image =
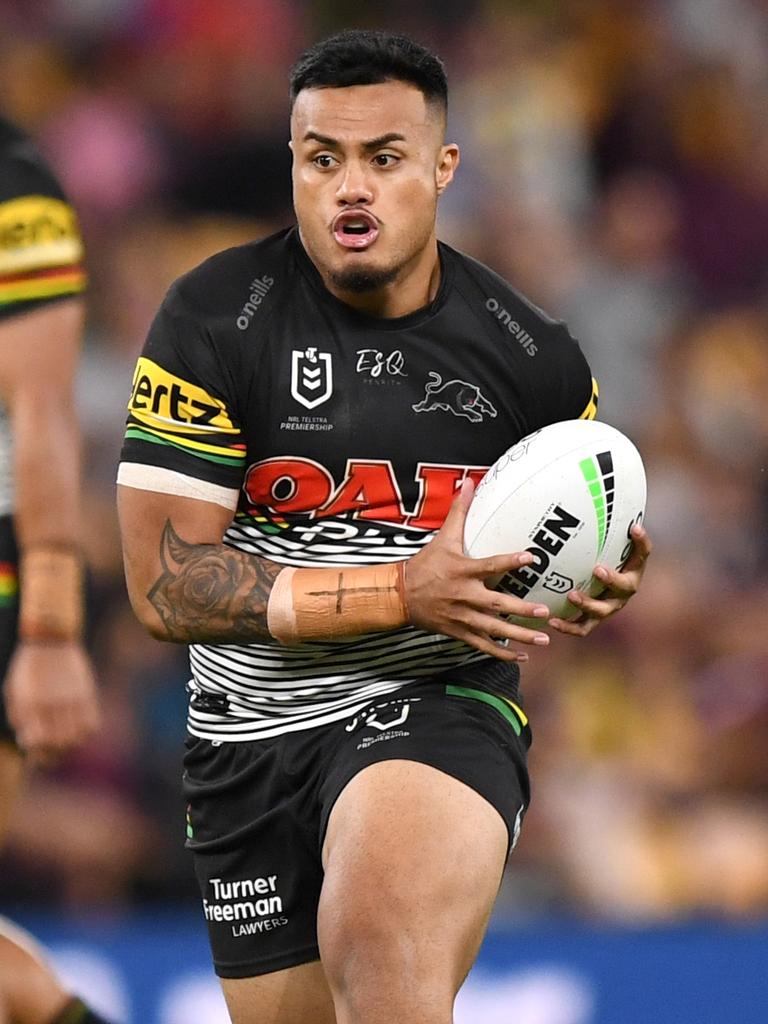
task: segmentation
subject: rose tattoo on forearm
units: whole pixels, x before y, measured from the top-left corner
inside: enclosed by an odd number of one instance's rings
[[[191,643],[227,643],[250,642],[269,638],[266,615],[268,597],[275,579],[282,566],[220,544],[191,544],[179,537],[168,519],[161,536],[160,555],[163,572],[148,592],[147,597],[158,613],[167,631],[169,640]]]

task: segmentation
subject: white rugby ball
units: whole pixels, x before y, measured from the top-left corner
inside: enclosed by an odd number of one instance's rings
[[[530,550],[535,561],[496,581],[496,588],[529,601],[546,604],[556,618],[575,618],[580,612],[565,596],[574,588],[596,595],[605,587],[592,573],[597,563],[620,569],[631,551],[630,527],[644,518],[646,503],[646,479],[642,458],[634,445],[620,430],[595,420],[572,420],[555,423],[529,435],[508,449],[489,469],[476,490],[465,521],[464,546],[466,554],[477,558]],[[516,619],[527,624],[541,625],[541,620]]]

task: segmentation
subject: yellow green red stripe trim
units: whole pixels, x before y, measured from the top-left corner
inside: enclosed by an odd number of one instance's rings
[[[159,432],[143,426],[139,427],[131,424],[127,427],[125,435],[126,439],[135,439],[157,444],[161,444],[180,449],[204,459],[232,466],[242,466],[246,456],[246,451],[237,451],[232,448],[221,448],[193,441],[186,438],[176,437],[171,438]]]
[[[526,727],[529,723],[529,719],[522,709],[514,702],[505,698],[504,698],[520,719],[522,725]]]
[[[4,562],[0,564],[0,605],[7,605],[15,602],[18,594],[18,576],[16,566],[12,563]]]
[[[517,736],[521,736],[523,728],[528,725],[528,718],[517,705],[513,702],[484,691],[466,687],[447,685],[446,690],[447,695],[473,699],[484,703],[492,707],[501,714],[512,727]]]
[[[51,297],[66,294],[77,294],[85,289],[87,282],[85,271],[79,267],[66,267],[53,270],[47,269],[25,274],[8,276],[0,276],[0,305]]]

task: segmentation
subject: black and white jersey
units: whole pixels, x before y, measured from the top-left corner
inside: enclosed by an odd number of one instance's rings
[[[43,304],[79,294],[85,287],[85,275],[82,264],[83,248],[76,217],[57,180],[27,137],[10,123],[0,117],[0,329],[4,320],[23,314]],[[0,405],[0,516],[13,512],[12,449],[10,426],[5,412]]]
[[[357,312],[329,294],[303,248],[295,228],[215,256],[173,284],[152,326],[134,376],[119,481],[125,485],[216,502],[234,511],[225,543],[287,566],[354,566],[403,560],[417,552],[441,525],[465,476],[477,480],[503,451],[531,431],[558,420],[595,416],[597,390],[581,351],[564,326],[547,318],[487,267],[441,243],[441,284],[433,303],[407,316],[387,320]],[[191,646],[190,731],[199,737],[239,740],[268,737],[337,720],[412,681],[485,656],[453,639],[409,627],[338,641],[286,646],[274,642]]]

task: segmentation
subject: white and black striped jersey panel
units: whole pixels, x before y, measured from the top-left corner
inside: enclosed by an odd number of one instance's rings
[[[189,650],[192,673],[189,725],[191,733],[213,739],[256,739],[334,721],[353,713],[370,700],[396,690],[410,682],[485,657],[456,640],[410,628],[390,632],[369,634],[344,644],[310,644],[286,649],[275,644],[229,645],[192,645]]]
[[[239,549],[268,558],[282,564],[298,567],[316,566],[320,564],[346,566],[384,564],[404,559],[416,553],[435,536],[433,531],[411,530],[386,523],[361,521],[342,517],[331,517],[327,519],[309,520],[303,525],[293,523],[283,531],[266,534],[246,521],[238,519],[228,528],[224,541]]]
[[[371,700],[392,692],[413,681],[485,657],[455,639],[407,627],[384,633],[371,633],[346,640],[285,647],[276,643],[257,643],[246,645],[191,645],[189,654],[192,672],[189,729],[195,735],[210,739],[245,740],[267,737],[331,722],[353,714]],[[418,546],[383,544],[373,557],[369,548],[351,544],[295,544],[287,535],[265,537],[257,530],[239,523],[228,531],[225,540],[233,546],[287,565],[348,565],[398,561],[416,552]],[[410,534],[425,544],[432,534]]]

